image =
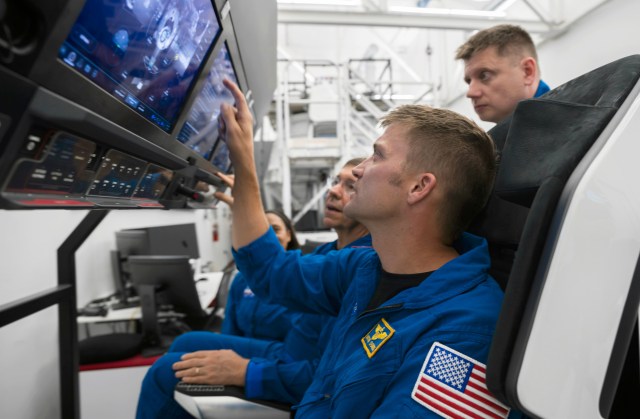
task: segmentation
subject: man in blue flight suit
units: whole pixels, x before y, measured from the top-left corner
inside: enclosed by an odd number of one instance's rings
[[[242,337],[224,336],[207,332],[190,332],[177,338],[166,355],[159,359],[149,370],[143,382],[138,404],[137,418],[172,418],[191,417],[173,400],[173,390],[180,378],[189,383],[243,386],[247,399],[262,399],[293,403],[299,402],[310,383],[335,322],[334,316],[301,313],[292,317],[292,329],[282,343],[256,340]],[[312,254],[326,254],[332,251],[347,248],[371,248],[371,237],[363,225],[344,215],[343,208],[348,203],[355,179],[352,169],[365,159],[357,158],[347,162],[338,174],[327,194],[323,221],[326,227],[336,230],[338,240],[318,246]],[[196,375],[185,374],[182,365],[196,361],[199,366]],[[233,207],[233,198],[223,194],[217,194],[219,199]],[[224,181],[233,186],[233,179],[220,173]]]
[[[467,97],[471,99],[475,111],[481,120],[498,123],[514,112],[519,101],[542,95],[550,90],[548,85],[540,79],[540,73],[535,45],[527,32],[518,26],[502,24],[477,32],[458,48],[455,58],[464,60],[464,81],[468,84]]]
[[[235,173],[232,244],[238,269],[246,273],[255,294],[292,308],[337,316],[336,324],[310,386],[297,408],[296,418],[440,417],[469,412],[494,412],[497,417],[506,417],[510,410],[491,396],[484,384],[484,367],[503,295],[498,286],[487,272],[490,263],[485,240],[462,232],[487,201],[495,173],[495,150],[491,138],[471,121],[453,112],[416,105],[401,106],[381,120],[386,132],[374,143],[373,155],[352,170],[356,181],[344,214],[361,222],[371,232],[373,249],[348,250],[304,257],[296,253],[282,251],[264,216],[253,154],[252,116],[240,89],[226,81],[236,100],[237,109],[223,104],[221,130],[230,149]],[[193,358],[182,363],[182,378],[197,376],[201,364]]]

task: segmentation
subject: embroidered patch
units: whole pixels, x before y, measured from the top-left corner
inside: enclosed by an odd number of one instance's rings
[[[485,365],[436,341],[432,346],[426,358],[412,392],[412,399],[427,408],[446,418],[472,417],[477,418],[507,418],[510,409],[494,397],[486,387],[485,378]]]
[[[255,296],[252,290],[247,286],[244,290],[243,293],[243,297],[246,298],[252,298]]]
[[[383,317],[380,322],[373,327],[361,340],[364,348],[369,358],[372,358],[377,351],[388,341],[395,332],[395,331],[387,322]]]

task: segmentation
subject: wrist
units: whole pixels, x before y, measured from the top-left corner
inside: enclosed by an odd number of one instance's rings
[[[237,374],[235,377],[233,384],[241,387],[245,387],[247,379],[247,374],[249,367],[250,361],[249,359],[241,358],[238,363]]]

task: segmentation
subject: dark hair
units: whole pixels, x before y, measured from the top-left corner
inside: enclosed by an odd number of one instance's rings
[[[282,211],[278,210],[268,210],[264,212],[267,214],[273,214],[280,218],[283,222],[285,226],[290,233],[291,239],[287,246],[286,250],[292,250],[299,249],[300,245],[296,235],[296,232],[291,221]]]
[[[496,153],[493,141],[488,134],[469,119],[450,110],[434,108],[422,105],[404,105],[393,110],[380,121],[383,128],[393,124],[398,124],[407,129],[407,136],[410,152],[407,158],[406,170],[432,173],[436,176],[438,184],[444,188],[445,199],[438,215],[441,222],[443,239],[448,242],[453,242],[468,226],[481,209],[485,206],[492,188],[496,170]]]
[[[537,55],[535,46],[529,34],[522,28],[514,25],[502,24],[478,32],[472,36],[456,50],[456,59],[469,60],[477,53],[490,47],[495,47],[499,56],[503,57],[509,55],[517,55],[521,56],[528,55],[532,57],[537,61]]]

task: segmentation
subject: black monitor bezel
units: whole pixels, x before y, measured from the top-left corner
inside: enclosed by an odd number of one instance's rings
[[[58,49],[66,39],[82,9],[84,1],[78,0],[69,0],[66,4],[66,10],[52,26],[50,33],[27,77],[42,87],[59,95],[104,117],[115,124],[169,152],[174,155],[210,172],[213,172],[210,161],[177,140],[177,134],[187,118],[189,110],[195,97],[202,87],[203,82],[222,43],[227,42],[229,53],[232,58],[239,86],[244,91],[247,85],[243,69],[235,63],[240,60],[238,48],[234,36],[230,14],[221,19],[220,10],[215,1],[211,0],[221,30],[213,42],[190,90],[171,131],[167,132],[148,120],[79,73],[58,58]],[[92,95],[85,95],[90,90]]]
[[[174,296],[178,295],[185,297],[183,301],[192,300],[183,305],[173,302],[174,310],[189,316],[201,316],[205,314],[201,304],[197,289],[196,284],[190,269],[189,258],[184,256],[135,255],[128,258],[131,282],[137,291],[141,285],[153,285],[159,287],[156,291],[160,298],[160,301],[175,290]],[[157,264],[159,268],[166,268],[157,270],[160,276],[148,276],[145,278],[141,278],[136,271],[140,265],[153,266]],[[177,275],[172,275],[166,265],[177,266],[183,276]]]

